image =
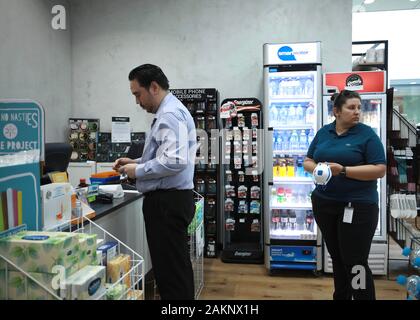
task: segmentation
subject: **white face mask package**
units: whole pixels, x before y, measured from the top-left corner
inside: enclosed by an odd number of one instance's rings
[[[396,219],[400,217],[400,210],[399,199],[399,195],[397,194],[391,194],[390,197],[390,212],[392,217]]]
[[[417,216],[417,207],[416,196],[413,194],[407,194],[406,197],[410,213],[410,218],[416,218]]]

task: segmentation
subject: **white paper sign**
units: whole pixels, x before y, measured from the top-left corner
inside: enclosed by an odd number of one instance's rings
[[[130,133],[131,131],[129,117],[112,117],[112,143],[131,143],[131,137]]]

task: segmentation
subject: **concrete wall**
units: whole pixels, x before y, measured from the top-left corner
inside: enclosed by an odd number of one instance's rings
[[[54,5],[61,4],[69,8],[68,0],[0,0],[0,99],[16,98],[36,100],[44,106],[46,113],[46,142],[66,141],[67,121],[71,114],[71,40],[69,27],[65,30],[55,31],[51,26],[52,15],[51,10]]]
[[[127,75],[132,68],[144,63],[153,63],[161,66],[168,77],[172,88],[201,87],[214,87],[220,90],[221,98],[254,96],[263,99],[262,69],[262,47],[264,43],[287,42],[322,41],[324,71],[351,71],[352,11],[352,0],[301,0],[297,1],[279,0],[141,0],[72,0],[72,82],[73,116],[101,118],[101,131],[109,131],[111,127],[111,117],[116,115],[131,116],[133,130],[145,131],[149,129],[151,117],[137,107],[129,89]]]

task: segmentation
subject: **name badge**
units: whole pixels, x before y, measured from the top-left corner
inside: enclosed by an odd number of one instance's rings
[[[352,223],[353,215],[354,208],[351,206],[351,202],[344,208],[344,212],[343,221],[344,223],[348,223],[350,224]]]

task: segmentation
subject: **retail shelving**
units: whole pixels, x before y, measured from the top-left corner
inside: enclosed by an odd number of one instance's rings
[[[119,273],[118,279],[110,283],[101,283],[109,278],[105,271],[102,279],[98,277],[93,280],[87,294],[87,300],[144,300],[144,261],[143,257],[110,233],[88,218],[84,216],[83,220],[79,218],[69,221],[69,232],[73,233],[89,235],[96,235],[97,245],[110,241],[116,244],[116,256],[123,254],[129,261],[129,267],[123,268],[123,272]],[[53,268],[52,273],[33,273],[23,269],[13,257],[0,255],[0,261],[4,268],[4,274],[0,274],[0,282],[4,282],[2,286],[5,290],[0,294],[0,298],[8,300],[12,298],[22,300],[58,300],[75,299],[72,295],[74,291],[66,282],[73,276],[60,278],[60,267],[57,263],[57,269]],[[20,226],[0,233],[0,239],[23,232],[27,229],[25,225]],[[102,265],[102,259],[98,259],[91,265]],[[96,251],[91,255],[96,256]],[[11,292],[15,294],[11,297]],[[32,253],[32,257],[36,253]]]

